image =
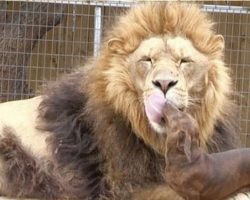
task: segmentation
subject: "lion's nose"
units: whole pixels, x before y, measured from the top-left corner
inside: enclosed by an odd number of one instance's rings
[[[160,89],[161,89],[161,90],[165,95],[169,89],[177,84],[178,81],[170,80],[156,80],[152,81],[153,84]]]

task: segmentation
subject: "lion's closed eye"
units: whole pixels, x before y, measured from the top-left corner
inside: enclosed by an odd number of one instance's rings
[[[189,57],[184,57],[180,59],[179,62],[180,67],[181,65],[190,63],[195,62]]]
[[[148,62],[152,64],[153,61],[151,57],[147,56],[143,56],[139,61],[140,62]]]

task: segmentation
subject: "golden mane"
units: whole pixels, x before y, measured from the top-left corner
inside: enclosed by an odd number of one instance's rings
[[[206,13],[202,12],[196,4],[159,2],[157,3],[149,3],[133,8],[123,17],[121,17],[111,30],[107,32],[106,43],[109,43],[108,47],[115,52],[119,53],[128,54],[136,49],[142,40],[150,36],[159,35],[181,35],[190,39],[196,47],[198,49],[202,52],[210,56],[218,57],[223,55],[222,51],[224,47],[224,42],[222,36],[215,35],[214,28],[214,24],[207,15]]]
[[[129,74],[126,57],[136,49],[143,40],[151,36],[183,36],[191,40],[196,48],[201,52],[208,56],[210,63],[210,69],[204,81],[204,85],[199,86],[203,94],[203,99],[200,106],[190,112],[196,119],[200,128],[200,132],[201,142],[204,148],[206,148],[206,144],[212,137],[214,130],[215,124],[218,120],[223,119],[228,115],[226,110],[233,105],[230,98],[231,92],[231,80],[228,73],[228,69],[224,65],[223,59],[224,51],[224,41],[222,36],[215,33],[213,23],[206,13],[202,12],[197,5],[189,5],[181,3],[170,3],[162,2],[160,3],[147,3],[143,5],[132,8],[123,16],[118,21],[108,32],[103,43],[100,55],[95,64],[95,68],[90,73],[88,83],[89,83],[88,92],[92,98],[91,106],[108,107],[112,107],[115,111],[123,116],[131,125],[135,133],[147,143],[159,152],[163,152],[165,148],[163,136],[152,134],[152,130],[150,129],[145,115],[143,106],[139,99],[135,88]]]

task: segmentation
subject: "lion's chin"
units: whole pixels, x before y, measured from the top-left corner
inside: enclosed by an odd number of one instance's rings
[[[156,133],[161,134],[166,134],[166,127],[164,122],[157,123],[152,121],[150,121],[150,124],[152,128]]]
[[[157,122],[153,121],[149,119],[148,119],[152,129],[157,133],[162,135],[167,134],[167,128],[164,120],[162,119],[161,121]],[[183,112],[185,112],[186,108],[187,107],[182,106],[184,107],[178,107],[179,110]]]

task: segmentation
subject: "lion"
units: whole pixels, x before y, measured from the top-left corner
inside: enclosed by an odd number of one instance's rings
[[[71,199],[156,200],[172,200],[183,199],[166,184],[164,173],[165,163],[164,155],[165,151],[165,142],[168,131],[162,117],[162,106],[166,100],[171,101],[179,110],[187,112],[197,121],[201,146],[208,152],[220,152],[239,147],[239,137],[237,133],[236,116],[237,110],[232,97],[232,83],[228,69],[223,61],[224,51],[224,40],[222,36],[215,33],[213,23],[207,14],[202,12],[197,5],[190,5],[183,3],[174,3],[160,2],[143,4],[134,7],[118,19],[106,34],[99,55],[80,69],[65,77],[48,87],[43,95],[31,99],[4,103],[0,105],[1,116],[0,149],[0,194],[6,197],[25,198],[60,199]],[[245,198],[239,195],[239,199]]]

